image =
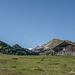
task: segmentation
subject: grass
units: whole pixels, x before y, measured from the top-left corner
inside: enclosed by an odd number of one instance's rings
[[[8,55],[0,54],[0,75],[75,75],[75,56],[20,56]]]

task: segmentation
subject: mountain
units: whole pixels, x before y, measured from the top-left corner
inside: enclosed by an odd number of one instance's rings
[[[37,52],[43,52],[49,50],[50,50],[55,46],[63,41],[64,40],[56,39],[52,39],[52,40],[48,42],[45,44],[44,44],[34,51]]]
[[[37,55],[37,53],[32,51],[33,50],[26,49],[28,48],[23,48],[17,44],[13,45],[12,47],[16,55]],[[13,52],[13,51],[12,50],[12,52]]]
[[[39,48],[41,46],[36,46],[32,48],[28,48],[28,49],[33,51]]]
[[[11,47],[13,48],[17,48],[15,49],[23,48],[17,44],[16,44]]]
[[[55,46],[63,41],[64,40],[56,39],[52,39],[52,40],[45,44],[40,47],[43,47],[45,49],[51,49]]]
[[[2,41],[0,41],[0,53],[13,55],[37,55],[39,54],[33,51],[28,50],[30,49],[24,48],[22,47],[17,44],[13,45],[12,47],[6,43]]]
[[[34,48],[29,48],[27,49],[32,50]]]
[[[20,55],[37,55],[39,54],[35,52],[26,48],[23,48],[17,44],[16,43],[13,47],[12,45],[13,50],[17,51],[15,53],[15,54]]]
[[[45,44],[44,44],[34,51],[35,52],[39,53],[39,55],[47,55],[51,54],[49,53],[54,54],[53,48],[58,45],[62,43],[64,41],[69,43],[75,45],[75,42],[72,42],[68,40],[64,40],[56,39],[52,39],[52,40],[48,42]]]
[[[11,50],[12,54],[19,55],[26,55],[27,54],[27,50],[29,49],[23,48],[17,44],[16,44],[12,46],[12,52]]]
[[[12,47],[8,44],[2,41],[0,41],[0,53],[8,54],[13,55],[39,55],[40,53],[44,53],[48,52],[46,53],[50,52],[49,53],[54,50],[51,50],[57,45],[64,41],[64,40],[56,39],[52,39],[51,41],[47,42],[48,43],[41,45],[43,46],[37,46],[33,48],[30,48],[30,50],[26,48],[24,48],[20,46],[17,44],[13,45]],[[75,45],[75,42],[72,42],[68,40],[65,40],[66,41],[71,43]]]
[[[8,54],[8,52],[13,48],[11,46],[6,43],[2,41],[0,41],[0,53],[3,53]]]

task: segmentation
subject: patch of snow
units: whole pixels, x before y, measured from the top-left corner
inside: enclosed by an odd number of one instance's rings
[[[34,48],[29,48],[27,49],[32,50]]]
[[[36,46],[32,48],[27,48],[30,50],[34,51],[34,50],[39,48],[41,46]]]

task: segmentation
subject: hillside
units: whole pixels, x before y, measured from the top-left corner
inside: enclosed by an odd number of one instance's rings
[[[56,39],[52,39],[51,41],[47,42],[47,43],[42,45],[42,46],[35,50],[35,52],[41,52],[46,51],[51,49],[55,46],[63,41],[64,40]]]
[[[12,48],[11,46],[2,41],[0,41],[0,52],[3,53],[8,54],[9,52]]]
[[[23,48],[17,44],[13,45],[12,47],[6,43],[2,41],[0,41],[0,53],[12,55],[36,55],[38,54],[25,48]]]
[[[63,41],[64,40],[56,39],[52,39],[52,40],[45,44],[40,47],[43,47],[45,49],[51,49],[55,46]]]

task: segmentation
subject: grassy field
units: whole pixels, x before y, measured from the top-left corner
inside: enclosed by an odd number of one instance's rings
[[[0,75],[75,75],[75,56],[20,56],[8,55],[0,54]]]

